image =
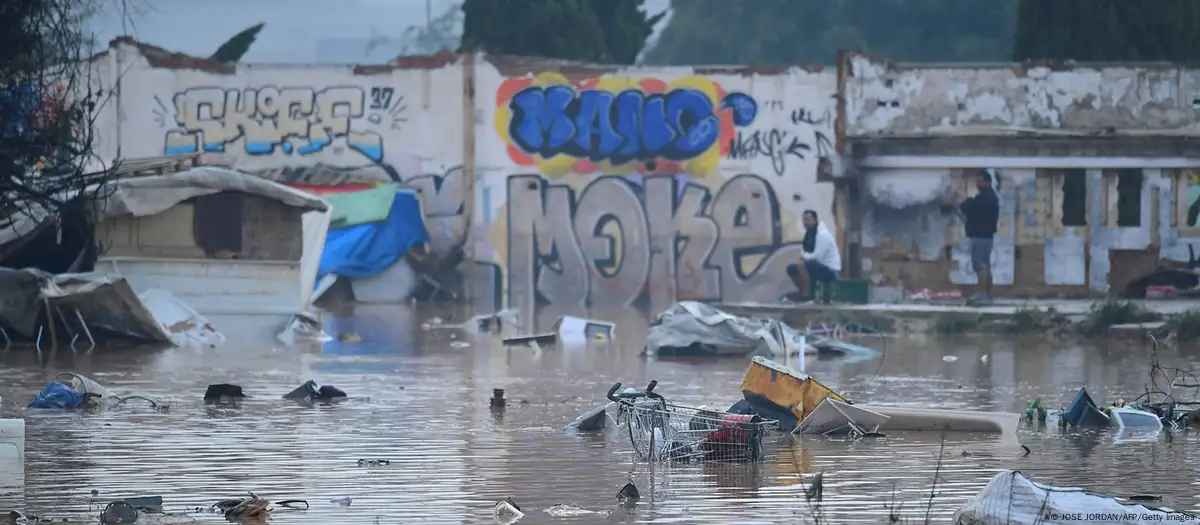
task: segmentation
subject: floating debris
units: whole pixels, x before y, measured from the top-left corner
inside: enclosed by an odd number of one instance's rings
[[[239,399],[247,397],[244,393],[241,386],[229,384],[214,384],[207,387],[204,397],[205,402],[213,402],[224,401],[232,399]]]
[[[582,414],[575,420],[566,427],[581,432],[595,432],[604,430],[607,420],[607,409],[610,404],[598,406]]]
[[[567,518],[592,515],[598,514],[602,514],[601,512],[589,510],[570,505],[562,504],[557,504],[545,510],[546,513],[555,518]]]
[[[636,503],[640,498],[640,494],[635,484],[632,481],[625,484],[619,491],[616,497],[619,502],[627,505]]]
[[[493,515],[495,520],[502,525],[509,525],[522,519],[525,515],[520,508],[512,498],[508,497],[503,500],[498,501],[495,506]]]

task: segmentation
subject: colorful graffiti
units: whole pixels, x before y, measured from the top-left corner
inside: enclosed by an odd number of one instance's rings
[[[537,166],[544,175],[555,176],[569,172],[586,173],[670,173],[685,172],[702,176],[714,172],[722,156],[728,156],[735,139],[735,128],[751,125],[758,113],[757,103],[751,96],[737,92],[727,93],[718,83],[701,76],[684,77],[670,82],[607,75],[572,83],[559,73],[544,73],[532,78],[506,79],[497,90],[496,130],[508,144],[509,157],[520,166]]]
[[[508,177],[508,245],[509,305],[525,312],[544,304],[589,306],[593,307],[643,305],[658,312],[677,299],[744,301],[778,297],[792,288],[785,269],[800,259],[801,244],[783,242],[780,202],[770,182],[758,176],[746,174],[730,178],[713,195],[706,187],[687,181],[686,176],[597,176],[578,195],[567,185],[552,184],[537,174]]]
[[[324,150],[340,138],[349,149],[374,162],[380,162],[384,155],[381,129],[397,129],[406,120],[403,96],[396,96],[391,87],[330,87],[319,90],[309,88],[263,86],[255,88],[233,89],[210,87],[190,88],[173,96],[175,129],[167,130],[163,152],[167,155],[198,152],[226,153],[229,145],[241,139],[244,153],[250,155],[311,155]],[[159,125],[165,127],[169,110],[159,97],[154,97],[158,107],[154,112]]]
[[[469,186],[461,165],[456,165],[440,174],[429,174],[403,178],[404,182],[415,189],[422,197],[422,205],[432,251],[439,256],[446,256],[466,243],[467,220],[465,206]]]

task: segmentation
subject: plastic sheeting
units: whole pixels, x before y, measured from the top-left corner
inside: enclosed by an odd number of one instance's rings
[[[981,492],[970,499],[955,515],[954,523],[961,525],[1003,525],[1013,523],[1036,523],[1049,525],[1099,522],[1131,525],[1152,522],[1164,522],[1200,525],[1200,518],[1177,512],[1135,504],[1124,504],[1112,497],[1090,493],[1080,488],[1067,488],[1044,485],[1031,480],[1018,471],[1003,471],[996,475]]]
[[[395,194],[387,220],[379,223],[362,224],[345,228],[334,229],[328,232],[318,274],[318,280],[329,273],[353,278],[377,275],[392,265],[414,247],[429,242],[421,211],[420,202],[412,191],[400,191]]]
[[[35,338],[39,312],[43,312],[47,301],[56,313],[57,320],[75,333],[80,345],[87,334],[81,330],[80,323],[85,324],[92,336],[99,338],[108,335],[146,341],[170,343],[180,346],[199,346],[212,347],[224,343],[225,339],[206,319],[181,300],[164,290],[148,290],[140,295],[135,293],[123,277],[94,273],[51,275],[36,269],[14,270],[0,268],[0,285],[17,283],[20,287],[0,286],[0,322],[13,328],[27,338]]]
[[[324,197],[326,201],[332,208],[331,225],[338,228],[383,221],[389,216],[394,197],[399,188],[396,184],[386,184],[378,187],[361,191],[330,193]]]
[[[47,384],[35,397],[26,408],[41,409],[63,409],[67,410],[79,408],[83,406],[85,399],[84,394],[67,385],[56,381]]]
[[[331,212],[327,210],[315,210],[304,213],[301,217],[302,225],[302,251],[300,265],[300,304],[306,308],[315,300],[317,277],[326,241],[329,231]]]
[[[706,304],[689,301],[675,303],[658,316],[649,329],[646,345],[647,352],[654,353],[692,348],[699,353],[708,353],[720,355],[741,355],[764,350],[775,356],[797,351],[803,356],[804,336],[777,320],[743,318],[729,314]],[[803,357],[794,366],[803,371]]]
[[[139,294],[139,298],[170,338],[173,344],[180,347],[193,347],[212,348],[224,344],[227,338],[212,325],[210,321],[184,302],[165,290],[152,289]]]
[[[42,287],[41,296],[50,301],[52,307],[65,317],[75,313],[75,319],[68,318],[73,325],[80,317],[93,334],[98,337],[105,333],[139,340],[171,343],[171,337],[139,298],[124,278],[94,273],[62,274],[49,277]]]
[[[40,311],[39,304],[42,283],[49,278],[49,274],[34,270],[17,270],[6,268],[0,268],[0,325],[9,329],[26,338],[35,338],[37,320]]]
[[[288,206],[321,211],[327,211],[329,207],[322,199],[292,188],[255,176],[219,167],[203,166],[168,175],[122,179],[112,183],[104,190],[110,193],[99,207],[101,213],[100,220],[116,216],[131,215],[139,217],[159,214],[186,200],[200,196],[223,192],[240,192],[272,199]]]

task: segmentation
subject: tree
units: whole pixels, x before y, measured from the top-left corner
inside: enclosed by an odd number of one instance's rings
[[[411,25],[404,32],[398,54],[402,56],[409,55],[423,55],[434,54],[444,50],[453,50],[457,48],[462,39],[463,17],[462,4],[454,4],[427,25]]]
[[[55,221],[62,227],[61,217],[67,213],[77,213],[82,204],[99,197],[118,160],[99,158],[95,151],[94,125],[102,108],[111,101],[113,93],[92,76],[82,21],[94,5],[84,0],[22,0],[14,2],[0,2],[0,20],[5,20],[5,30],[0,32],[0,238],[28,235],[31,228]],[[5,246],[0,245],[0,259],[5,255]]]
[[[265,25],[264,23],[259,23],[244,30],[236,34],[220,46],[209,59],[226,63],[233,63],[238,62],[254,42],[257,35]]]
[[[632,64],[643,47],[655,24],[663,15],[648,16],[642,7],[643,0],[468,0],[463,4],[464,26],[461,49],[465,51],[483,50],[488,52],[609,63]]]
[[[856,50],[900,60],[921,61],[987,61],[1006,60],[1011,54],[1017,0],[765,0],[743,1],[715,0],[673,1],[671,16],[656,46],[647,52],[645,62],[653,64],[833,64],[839,50]]]
[[[1193,0],[1021,0],[1019,4],[1014,58],[1018,60],[1045,59],[1092,61],[1194,61],[1200,58],[1200,2]]]

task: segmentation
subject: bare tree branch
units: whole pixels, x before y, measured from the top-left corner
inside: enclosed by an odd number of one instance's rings
[[[0,19],[6,20],[7,29],[0,33],[0,228],[13,226],[17,217],[25,217],[37,221],[56,220],[66,208],[103,198],[117,161],[108,164],[96,152],[95,125],[106,102],[113,96],[112,86],[101,86],[91,63],[91,37],[83,32],[83,21],[98,10],[98,0],[24,0],[17,2],[0,2]]]

